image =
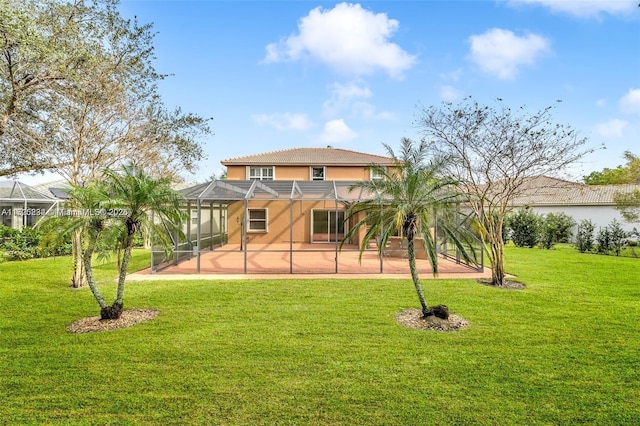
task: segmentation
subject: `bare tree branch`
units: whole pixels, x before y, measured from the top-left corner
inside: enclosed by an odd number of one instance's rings
[[[421,117],[417,124],[434,153],[449,160],[447,172],[458,180],[469,207],[477,217],[479,226],[489,243],[494,285],[504,285],[504,269],[502,229],[506,214],[511,210],[513,200],[527,190],[532,178],[548,175],[556,175],[593,149],[585,148],[586,138],[580,138],[570,126],[553,123],[552,118],[552,105],[530,114],[524,106],[513,110],[498,99],[496,106],[486,106],[468,98],[459,104],[445,103],[439,108],[434,106],[423,109]]]

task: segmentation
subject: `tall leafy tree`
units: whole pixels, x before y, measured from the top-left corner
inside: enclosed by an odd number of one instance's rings
[[[58,2],[40,2],[32,0],[0,0],[0,138],[3,148],[0,152],[0,177],[20,172],[48,168],[53,164],[44,151],[45,146],[40,135],[44,134],[44,123],[52,111],[58,93],[64,90],[64,79],[79,77],[78,69],[83,61],[83,52],[78,42],[76,51],[72,47],[75,41],[80,42],[75,29],[67,26],[65,17],[71,18],[79,10],[74,7],[66,7]]]
[[[154,55],[152,26],[123,18],[118,11],[118,0],[53,0],[45,2],[34,0],[0,0],[0,138],[4,149],[0,153],[0,176],[21,172],[48,169],[54,170],[75,186],[99,178],[104,170],[132,161],[159,176],[175,175],[184,170],[190,171],[203,156],[199,139],[210,132],[207,119],[179,110],[167,111],[157,91],[157,83],[166,76],[157,72],[152,63]],[[74,260],[73,287],[81,287],[85,282],[80,251],[80,234],[73,236]]]
[[[585,148],[587,140],[578,136],[570,126],[552,122],[552,106],[530,113],[523,107],[513,109],[505,105],[500,98],[495,106],[483,105],[469,98],[458,104],[444,103],[441,107],[433,106],[424,109],[417,123],[434,152],[448,160],[446,169],[449,174],[457,179],[466,202],[477,218],[481,233],[489,247],[489,254],[492,266],[492,285],[503,286],[505,281],[503,228],[506,216],[512,209],[512,201],[526,191],[535,177],[557,175],[593,149]]]
[[[62,0],[41,1],[35,0],[0,0],[0,137],[5,148],[0,154],[0,176],[10,175],[14,173],[52,168],[59,164],[49,155],[60,147],[51,139],[52,121],[67,95],[86,82],[93,81],[96,65],[108,60],[109,50],[104,48],[109,45],[108,34],[115,35],[109,16],[114,16],[117,2],[112,0],[100,0],[93,2],[81,0],[70,2]]]
[[[631,223],[640,223],[640,156],[635,155],[629,151],[625,151],[624,156],[627,164],[619,166],[614,169],[605,168],[601,171],[595,171],[584,177],[585,184],[594,185],[619,185],[620,190],[616,191],[614,194],[615,209],[619,210],[625,221]],[[625,187],[621,185],[630,185]]]
[[[441,164],[435,160],[429,161],[426,143],[404,138],[401,142],[400,150],[397,155],[389,145],[384,145],[389,155],[393,158],[394,166],[389,168],[379,165],[370,165],[371,170],[384,178],[374,180],[357,182],[349,189],[362,191],[365,200],[351,205],[347,213],[347,218],[356,221],[345,236],[343,242],[352,239],[362,227],[368,229],[360,242],[360,256],[372,239],[379,238],[378,249],[381,255],[390,237],[399,234],[406,237],[408,259],[412,280],[425,318],[434,314],[427,304],[417,270],[415,244],[416,238],[422,238],[427,256],[431,264],[433,273],[438,274],[438,263],[436,243],[432,230],[437,221],[439,227],[461,251],[468,262],[472,260],[460,230],[444,219],[451,217],[445,211],[456,202],[455,189],[456,181],[441,175]]]

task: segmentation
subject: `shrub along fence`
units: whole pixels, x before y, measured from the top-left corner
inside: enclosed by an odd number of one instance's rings
[[[43,247],[40,245],[42,237],[42,232],[31,227],[24,227],[20,230],[2,225],[0,225],[0,262],[15,260],[22,260],[71,254],[71,240],[57,248]]]
[[[536,246],[546,249],[550,249],[557,243],[568,243],[573,236],[572,229],[576,224],[572,217],[563,213],[549,213],[545,215],[536,214],[532,210],[524,208],[511,213],[505,222],[505,241],[510,240],[518,247],[527,247],[532,248]],[[591,220],[582,220],[577,226],[577,231],[575,235],[575,248],[583,253],[593,253],[609,255],[638,257],[636,250],[640,243],[640,232],[636,229],[630,232],[626,232],[617,220],[613,219],[609,225],[596,230],[595,226]]]

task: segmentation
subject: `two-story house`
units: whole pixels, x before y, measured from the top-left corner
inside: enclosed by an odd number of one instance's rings
[[[377,273],[407,270],[406,260],[401,258],[402,250],[387,246],[382,257],[374,245],[363,254],[359,249],[366,229],[362,226],[350,241],[343,241],[345,235],[359,217],[348,219],[345,214],[352,204],[374,196],[352,188],[356,182],[383,178],[372,174],[369,165],[376,164],[389,168],[398,166],[393,158],[329,147],[325,148],[297,148],[228,159],[221,162],[227,169],[226,179],[212,181],[181,190],[186,199],[191,216],[186,228],[187,242],[176,242],[173,259],[166,259],[163,252],[153,250],[152,272],[173,265],[182,265],[180,270],[209,271],[233,273],[269,272],[308,273]],[[459,260],[447,252],[446,242],[441,253],[459,264]],[[419,259],[425,272],[432,268],[428,261]]]
[[[240,201],[228,205],[228,242],[239,244],[244,235],[247,243],[271,244],[292,241],[296,243],[310,243],[333,242],[341,240],[345,232],[345,214],[348,202],[357,198],[357,194],[349,194],[348,187],[355,181],[377,179],[366,166],[373,164],[393,166],[392,158],[335,148],[297,148],[253,155],[225,160],[221,162],[227,169],[227,184],[231,185],[258,181],[264,186],[259,189],[263,194],[249,197],[246,204]]]
[[[328,250],[337,252],[338,246],[348,229],[349,224],[344,218],[349,205],[364,196],[357,191],[349,191],[353,182],[381,178],[370,174],[368,166],[372,164],[393,166],[393,158],[328,147],[324,148],[299,148],[270,152],[225,160],[221,162],[227,169],[226,179],[213,181],[181,190],[187,201],[191,217],[185,229],[189,241],[176,243],[174,263],[196,255],[199,264],[201,250],[216,248],[216,252],[237,253],[238,249],[256,254],[284,250],[292,253],[297,250],[308,250],[310,244],[317,251]],[[151,269],[157,269],[154,265],[165,265],[168,259],[163,259],[162,253],[158,252]],[[362,235],[358,235],[351,243],[358,244]],[[247,271],[247,262],[245,258],[243,270]]]

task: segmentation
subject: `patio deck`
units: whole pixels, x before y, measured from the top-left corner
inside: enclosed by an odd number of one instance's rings
[[[246,274],[245,270],[245,251],[240,249],[239,245],[228,244],[210,251],[201,251],[200,262],[200,273],[197,273],[197,256],[174,265],[169,266],[153,274],[148,269],[128,276],[128,278],[135,280],[162,279],[192,279],[277,278],[328,278],[410,278],[408,260],[399,253],[395,254],[401,257],[385,256],[381,260],[376,249],[365,250],[359,260],[360,253],[355,245],[346,245],[337,253],[335,243],[319,244],[303,244],[295,243],[291,248],[289,244],[263,245],[251,244],[246,252]],[[439,273],[436,278],[468,278],[491,277],[491,272],[487,267],[483,272],[479,272],[464,265],[440,256],[438,260]],[[432,270],[428,260],[417,258],[416,262],[421,279],[433,278]]]

